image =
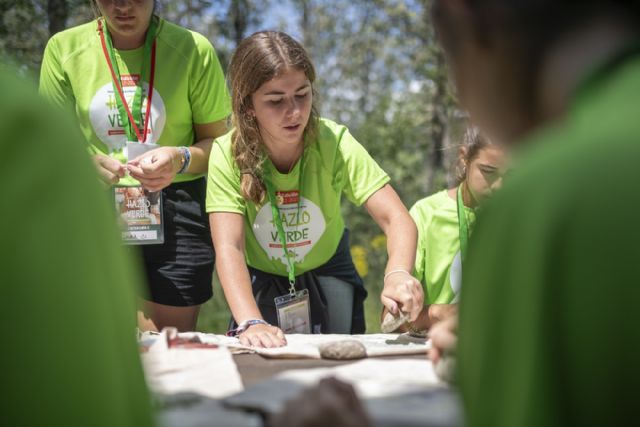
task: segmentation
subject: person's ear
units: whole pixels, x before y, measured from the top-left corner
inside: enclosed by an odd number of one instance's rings
[[[468,147],[465,145],[460,145],[458,151],[458,158],[461,160],[459,161],[463,164],[466,164],[466,159],[468,151]]]
[[[255,119],[256,115],[255,110],[252,105],[246,106],[245,113],[248,118]]]

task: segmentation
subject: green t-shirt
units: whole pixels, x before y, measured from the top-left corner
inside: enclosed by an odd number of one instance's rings
[[[191,146],[195,141],[194,124],[203,124],[225,119],[230,113],[229,97],[222,70],[215,52],[209,41],[199,34],[180,27],[160,19],[157,31],[156,65],[151,110],[149,142],[165,146]],[[57,104],[73,108],[84,137],[89,143],[91,153],[111,154],[122,161],[127,161],[122,151],[127,139],[118,110],[110,72],[103,51],[97,29],[97,20],[55,34],[49,41],[45,50],[40,77],[40,92]],[[140,79],[142,64],[144,47],[131,50],[114,50],[127,102],[131,107],[136,82]],[[143,117],[146,110],[148,85],[147,76],[143,76],[144,97],[142,105]],[[176,176],[175,182],[193,180],[197,175],[181,174]],[[131,177],[125,177],[120,184],[128,185],[136,183]]]
[[[149,426],[153,424],[148,392],[145,385],[135,338],[135,296],[140,282],[138,272],[123,253],[118,240],[113,212],[108,206],[93,166],[83,146],[82,137],[71,123],[37,96],[35,89],[15,80],[15,71],[0,70],[0,149],[0,193],[3,199],[0,214],[0,234],[5,249],[0,260],[0,283],[3,305],[0,315],[0,324],[4,326],[0,394],[5,397],[0,404],[0,425],[139,426]]]
[[[418,231],[418,241],[415,268],[415,276],[423,285],[425,292],[425,304],[446,304],[458,302],[461,284],[462,270],[459,235],[459,225],[457,209],[457,202],[449,196],[446,189],[419,201],[411,208],[410,213],[416,224]],[[465,211],[470,233],[475,222],[475,214],[472,209],[465,207]]]
[[[288,247],[294,254],[297,275],[326,263],[334,254],[344,230],[344,222],[340,208],[342,193],[354,204],[360,205],[389,181],[389,177],[354,138],[345,127],[325,119],[319,121],[318,140],[311,143],[304,149],[303,161],[302,198],[300,202],[299,222],[297,219],[301,162],[297,163],[289,174],[281,174],[267,158],[264,172],[271,175],[277,195]],[[232,156],[231,131],[214,142],[210,159],[206,206],[207,212],[231,212],[245,215],[246,261],[248,265],[269,273],[287,275],[286,260],[273,220],[271,205],[268,200],[261,206],[245,201],[240,191],[240,172]]]
[[[637,418],[640,350],[640,263],[639,258],[640,164],[640,53],[607,69],[583,85],[562,120],[540,131],[523,144],[512,175],[499,193],[487,203],[479,217],[470,245],[462,291],[459,356],[460,382],[469,426],[528,427],[630,425]]]

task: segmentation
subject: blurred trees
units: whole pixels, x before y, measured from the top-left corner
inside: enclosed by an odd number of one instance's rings
[[[451,93],[443,56],[436,44],[429,9],[431,0],[205,0],[157,0],[158,13],[168,20],[202,33],[212,41],[225,68],[237,43],[252,32],[261,29],[283,29],[303,41],[317,68],[321,112],[323,116],[347,125],[352,133],[391,176],[392,184],[407,206],[447,185],[447,174],[456,152],[451,141],[457,142],[461,133],[462,121]],[[25,69],[37,72],[45,44],[50,35],[64,28],[88,21],[93,15],[89,0],[0,0],[0,56],[9,55]],[[371,294],[367,304],[369,331],[377,330],[379,295],[386,258],[385,238],[364,209],[345,202],[343,209],[347,225],[352,231],[353,256]],[[199,328],[220,332],[226,325],[227,315],[216,313],[222,325],[207,325],[205,312]],[[226,309],[220,292],[212,303],[217,311]]]
[[[0,0],[0,56],[17,64],[26,72],[34,74],[38,72],[44,48],[49,37],[59,31],[89,20],[93,15],[90,5],[89,0]]]

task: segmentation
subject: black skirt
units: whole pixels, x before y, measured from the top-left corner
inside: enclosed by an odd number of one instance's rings
[[[296,277],[295,287],[297,291],[307,289],[309,293],[312,332],[323,332],[328,330],[328,316],[326,299],[318,282],[318,276],[331,276],[348,283],[354,286],[354,297],[352,313],[352,334],[363,334],[365,330],[364,301],[367,295],[362,279],[358,274],[350,254],[349,237],[349,231],[345,229],[336,251],[330,260],[325,264]],[[249,267],[253,293],[260,311],[265,321],[273,325],[278,325],[277,315],[274,298],[289,293],[289,286],[288,277],[272,274],[253,268]],[[230,325],[230,329],[236,328],[236,322],[232,319]]]
[[[172,184],[163,190],[164,240],[163,244],[141,246],[148,287],[148,295],[152,302],[172,306],[190,306],[202,304],[212,297],[212,278],[214,267],[215,255],[212,243],[208,215],[205,210],[206,184],[205,177],[191,181]]]

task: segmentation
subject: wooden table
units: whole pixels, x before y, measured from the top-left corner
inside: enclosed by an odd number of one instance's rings
[[[323,359],[268,359],[256,354],[238,354],[233,356],[245,388],[261,382],[274,376],[281,372],[296,369],[305,369],[337,366],[355,362],[359,360],[352,360],[342,361]],[[393,356],[377,357],[385,360],[404,359],[427,360],[426,354],[424,355],[413,355]]]
[[[221,399],[204,398],[199,395],[191,393],[180,393],[165,397],[160,407],[158,416],[163,425],[170,427],[201,427],[206,425],[229,427],[264,427],[262,414],[275,412],[274,406],[299,395],[302,385],[274,379],[275,375],[288,370],[335,367],[352,363],[357,361],[340,361],[321,359],[268,359],[256,354],[238,354],[233,357],[245,388],[244,392]],[[405,395],[373,399],[363,399],[363,403],[372,420],[374,427],[457,427],[462,425],[461,407],[457,393],[453,390],[441,387],[422,390]],[[391,356],[379,357],[386,360],[409,359],[413,362],[423,360],[427,363],[426,354],[405,356]]]
[[[457,392],[453,389],[439,387],[408,395],[389,398],[362,401],[370,415],[375,427],[457,427],[462,425],[461,406]],[[243,398],[246,405],[244,410],[250,410],[264,406],[265,396],[271,396],[275,401],[282,400],[283,390],[272,381],[267,381],[279,373],[290,370],[334,367],[356,362],[359,360],[343,361],[320,359],[268,359],[256,354],[238,354],[233,356],[245,388],[248,393],[255,392],[252,399]],[[403,359],[420,360],[427,362],[426,354],[376,357],[376,359],[393,360]],[[294,391],[293,397],[299,393]],[[234,406],[234,401],[228,403]],[[247,403],[253,401],[254,405]]]

